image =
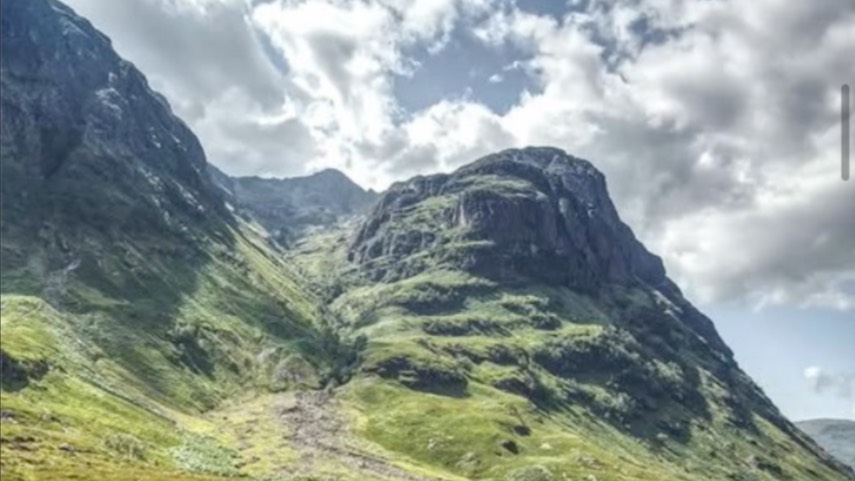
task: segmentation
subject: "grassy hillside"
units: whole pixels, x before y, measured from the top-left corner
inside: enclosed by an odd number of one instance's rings
[[[85,272],[70,271],[57,289],[62,294],[40,295],[20,287],[38,282],[20,271],[3,272],[2,304],[3,408],[2,439],[4,475],[43,480],[51,469],[88,472],[90,462],[109,472],[115,462],[228,474],[236,472],[222,448],[214,444],[209,452],[194,452],[198,446],[180,421],[185,416],[194,417],[245,389],[278,390],[318,386],[332,371],[327,349],[335,340],[323,334],[315,300],[301,289],[282,264],[265,246],[262,239],[243,226],[230,249],[212,243],[210,258],[185,278],[176,266],[150,259],[133,272],[142,278],[160,279],[135,285],[140,290],[126,291],[93,286]]]
[[[64,5],[52,0],[11,0],[2,2],[2,115],[0,251],[0,302],[2,306],[0,446],[4,479],[161,479],[168,477],[203,479],[186,474],[237,475],[228,445],[194,436],[194,420],[226,399],[248,390],[278,391],[300,387],[318,387],[335,373],[338,343],[322,321],[319,305],[301,286],[257,225],[233,217],[207,174],[205,156],[197,139],[148,85],[144,76],[112,50],[109,40]]]
[[[849,479],[840,466],[825,458],[816,446],[789,423],[733,361],[730,353],[676,291],[642,282],[612,282],[587,290],[546,281],[555,277],[532,271],[500,272],[478,263],[481,255],[504,256],[506,251],[497,251],[507,230],[490,233],[471,221],[454,223],[464,203],[489,190],[492,217],[504,215],[498,206],[511,212],[533,199],[543,198],[535,182],[499,176],[465,174],[415,180],[392,189],[356,234],[348,227],[304,239],[290,255],[329,306],[329,315],[353,345],[362,347],[354,379],[339,390],[342,401],[355,410],[356,429],[367,439],[400,456],[464,478],[506,480],[592,479],[605,480],[813,480]],[[370,254],[354,263],[354,250]],[[366,229],[380,234],[363,236]]]
[[[436,272],[400,285],[374,287],[352,294],[359,300],[338,299],[337,306],[366,324],[357,330],[369,339],[358,379],[343,388],[345,398],[358,408],[360,432],[383,447],[459,475],[479,479],[718,480],[847,479],[758,412],[738,413],[731,405],[737,395],[707,369],[687,370],[686,365],[643,356],[631,350],[639,347],[632,334],[613,327],[614,320],[591,301],[566,292],[524,292],[485,288],[483,281]],[[413,293],[460,292],[462,286],[479,294],[462,295],[461,307],[425,316],[412,309]],[[572,373],[554,369],[548,360],[555,350],[596,354],[588,361],[581,361]],[[543,308],[569,300],[578,313],[570,314],[566,308]],[[356,307],[371,304],[371,315]],[[678,398],[698,396],[688,404]]]
[[[0,466],[4,480],[192,480],[455,481],[471,479],[503,481],[703,481],[842,480],[849,475],[788,422],[738,367],[710,321],[692,307],[667,278],[660,260],[645,250],[616,215],[601,175],[590,163],[547,148],[498,153],[448,175],[420,178],[392,187],[365,222],[345,224],[302,240],[284,254],[251,216],[236,216],[210,177],[201,144],[134,66],[118,57],[107,38],[56,0],[6,0],[2,1],[0,233]],[[280,228],[279,182],[261,197],[261,207]]]

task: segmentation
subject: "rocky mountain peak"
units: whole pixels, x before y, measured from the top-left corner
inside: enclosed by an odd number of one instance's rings
[[[343,218],[364,213],[378,197],[373,191],[366,191],[340,171],[333,169],[325,169],[307,176],[287,178],[264,178],[255,176],[231,177],[214,167],[209,165],[210,176],[232,205],[240,212],[250,215],[263,225],[278,243],[288,245],[312,230],[329,226]]]
[[[345,181],[349,183],[353,182],[342,172],[336,169],[330,168],[326,168],[306,177],[322,180],[337,182],[341,182]]]
[[[604,283],[644,283],[656,286],[667,282],[662,260],[647,251],[620,219],[609,197],[604,176],[591,163],[549,146],[507,150],[484,157],[449,174],[420,177],[395,185],[382,197],[372,215],[361,228],[350,247],[350,258],[371,270],[377,270],[378,277],[407,275],[381,267],[394,261],[406,262],[409,257],[431,258],[440,263],[449,262],[493,278],[505,280],[533,279],[584,289],[592,289]]]
[[[460,169],[462,172],[477,173],[492,173],[510,175],[515,175],[525,178],[525,174],[521,166],[530,167],[547,173],[560,181],[564,187],[588,204],[609,203],[605,188],[605,179],[602,173],[586,160],[571,155],[556,147],[527,147],[520,149],[510,149],[486,156]],[[606,194],[606,199],[602,198],[602,194]]]
[[[50,269],[64,267],[75,259],[84,258],[82,270],[105,256],[103,251],[117,245],[120,239],[166,244],[173,254],[190,256],[194,240],[216,231],[223,234],[222,226],[233,221],[207,173],[205,154],[196,136],[173,113],[163,97],[151,90],[144,75],[116,54],[109,39],[71,9],[54,0],[11,0],[2,2],[2,60],[0,66],[2,89],[2,222],[4,259],[12,266],[25,265],[25,256],[34,249],[45,249]]]
[[[198,141],[183,122],[173,115],[167,101],[160,95],[151,90],[145,77],[130,63],[120,58],[112,49],[110,40],[66,6],[51,0],[13,1],[3,3],[3,87],[6,91],[3,106],[8,117],[3,126],[17,133],[24,129],[36,130],[31,137],[12,135],[4,136],[5,147],[15,148],[17,153],[39,155],[43,173],[47,177],[58,171],[77,146],[84,143],[98,144],[103,154],[118,158],[136,156],[143,157],[151,167],[168,169],[196,189],[204,188],[205,155]],[[40,82],[41,89],[31,89],[32,82]],[[39,148],[36,152],[18,152],[29,148]],[[25,123],[25,118],[35,121],[32,125]]]

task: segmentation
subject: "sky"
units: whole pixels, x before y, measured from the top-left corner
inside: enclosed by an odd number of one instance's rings
[[[210,161],[231,175],[296,176],[336,167],[363,186],[381,190],[410,176],[452,170],[487,153],[510,147],[551,144],[594,163],[607,177],[610,192],[623,218],[649,248],[662,256],[670,275],[713,320],[745,369],[792,419],[855,416],[855,181],[843,182],[840,173],[840,85],[855,82],[855,3],[850,0],[752,0],[321,0],[67,0],[72,7],[112,38],[117,52],[136,64],[198,135]]]

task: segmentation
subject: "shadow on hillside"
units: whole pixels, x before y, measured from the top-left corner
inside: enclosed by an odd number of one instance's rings
[[[0,386],[5,391],[19,391],[29,386],[30,382],[39,380],[48,372],[49,366],[46,362],[39,360],[34,361],[30,360],[20,360],[16,359],[1,349],[0,350]]]
[[[620,309],[608,315],[613,320],[596,335],[558,335],[533,348],[528,369],[531,381],[525,389],[497,386],[505,390],[524,395],[545,411],[563,412],[569,406],[582,407],[615,429],[640,439],[655,449],[664,446],[666,441],[684,444],[691,441],[693,426],[712,422],[712,408],[705,392],[702,369],[714,362],[702,351],[689,354],[686,349],[688,333],[682,331],[678,323],[657,309],[638,309]]]
[[[3,153],[2,260],[0,289],[1,293],[40,297],[60,311],[70,313],[71,328],[78,340],[59,339],[73,350],[83,349],[94,366],[97,359],[107,358],[132,376],[145,392],[155,391],[168,401],[181,389],[199,406],[211,406],[206,384],[195,377],[214,377],[219,371],[238,379],[249,366],[235,362],[230,350],[259,339],[244,339],[228,323],[240,322],[260,329],[264,337],[305,341],[293,343],[294,349],[311,353],[315,334],[290,304],[270,288],[260,288],[253,282],[252,261],[237,247],[243,234],[214,191],[208,189],[201,211],[182,201],[180,191],[166,192],[157,202],[146,198],[146,192],[137,192],[133,181],[96,172],[100,163],[74,157],[48,179],[37,178],[22,170]]]

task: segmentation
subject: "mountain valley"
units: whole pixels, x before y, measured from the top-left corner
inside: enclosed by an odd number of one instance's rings
[[[693,307],[668,277],[661,259],[647,250],[620,217],[609,196],[605,178],[592,163],[551,147],[512,148],[477,159],[453,172],[408,179],[380,194],[362,189],[337,170],[295,179],[231,177],[208,163],[201,143],[134,66],[117,55],[107,37],[57,0],[4,0],[2,7],[2,243],[0,465],[4,479],[204,480],[607,481],[845,481],[855,476],[786,418],[740,368],[710,319]]]

